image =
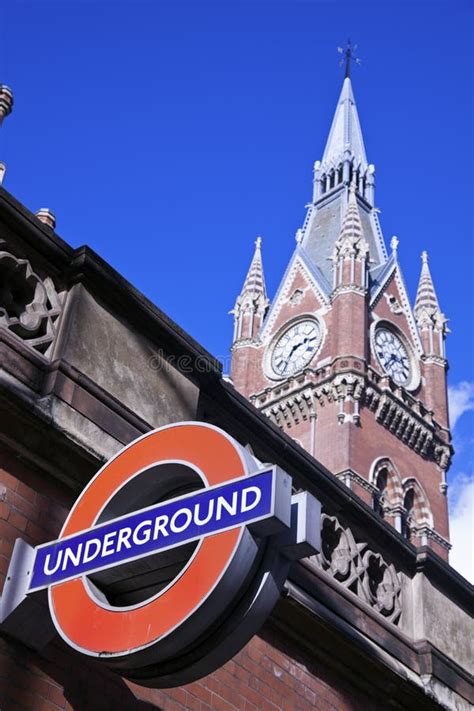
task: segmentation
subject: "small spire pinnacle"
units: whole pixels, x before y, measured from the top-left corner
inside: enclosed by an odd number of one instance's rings
[[[396,253],[398,249],[399,241],[400,240],[396,237],[398,236],[393,235],[390,242],[390,246],[392,250],[392,252]]]
[[[422,266],[415,304],[415,312],[422,307],[437,310],[439,306],[434,287],[428,263],[428,254],[426,250],[421,253]]]
[[[441,312],[431,275],[428,263],[428,253],[424,250],[421,255],[422,267],[417,292],[414,309],[414,313],[417,321],[424,320],[428,317],[433,318],[442,313]]]
[[[261,250],[262,240],[261,236],[258,236],[255,241],[255,251],[242,289],[241,296],[245,293],[258,294],[262,294],[266,297],[266,290],[263,269]]]
[[[0,84],[0,126],[4,119],[12,112],[13,104],[13,94],[10,88],[6,85]]]
[[[367,254],[368,250],[368,246],[363,233],[363,229],[356,197],[356,183],[352,180],[349,190],[349,198],[346,212],[342,222],[340,233],[335,245],[336,254],[332,255],[337,259],[337,255],[347,255],[359,253]]]
[[[255,241],[255,251],[241,291],[236,301],[234,308],[231,312],[234,316],[234,335],[233,340],[234,344],[242,339],[255,338],[260,327],[269,304],[266,291],[261,251],[262,238],[259,235]]]

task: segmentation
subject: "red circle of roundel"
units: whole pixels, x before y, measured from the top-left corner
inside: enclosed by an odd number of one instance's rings
[[[88,594],[83,579],[75,579],[51,587],[49,592],[50,608],[58,630],[68,643],[87,654],[121,655],[148,646],[166,635],[185,621],[200,605],[215,587],[231,560],[238,545],[241,528],[217,533],[203,540],[189,565],[173,583],[156,597],[130,608],[112,608],[102,606]],[[180,423],[151,432],[129,445],[103,467],[85,489],[72,509],[59,538],[93,527],[101,510],[114,493],[138,472],[163,461],[178,460],[189,463],[202,471],[210,486],[227,482],[247,474],[246,467],[238,444],[221,430],[202,423]]]

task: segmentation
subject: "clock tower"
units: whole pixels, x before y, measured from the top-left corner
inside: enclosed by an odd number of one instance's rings
[[[447,559],[449,547],[446,474],[452,453],[447,407],[445,337],[448,329],[434,289],[426,252],[422,256],[421,275],[414,308],[410,303],[399,262],[397,237],[393,237],[387,253],[375,206],[375,166],[368,162],[348,68],[322,159],[314,164],[313,193],[303,225],[296,233],[296,247],[271,304],[266,294],[260,237],[240,295],[235,303],[231,377],[235,387],[256,406],[386,519],[396,530],[417,545],[427,545]]]

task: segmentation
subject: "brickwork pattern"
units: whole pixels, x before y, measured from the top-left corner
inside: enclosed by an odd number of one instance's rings
[[[66,649],[59,643],[49,646],[41,657],[13,643],[0,639],[0,708],[4,711],[56,711],[60,710],[91,711],[133,710],[184,711],[314,711],[371,711],[380,708],[363,693],[353,687],[341,676],[336,676],[323,665],[308,661],[290,645],[286,644],[287,651],[283,652],[270,642],[256,636],[242,651],[215,673],[199,681],[176,689],[158,690],[144,688],[122,679],[108,670]]]

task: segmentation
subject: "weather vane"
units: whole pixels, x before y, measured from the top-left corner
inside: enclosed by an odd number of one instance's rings
[[[337,47],[337,51],[344,56],[340,62],[340,66],[343,66],[345,63],[345,77],[348,78],[350,77],[350,69],[351,61],[354,61],[356,65],[361,65],[361,60],[355,56],[357,48],[357,44],[352,45],[350,38],[348,40],[346,48],[341,47]]]

